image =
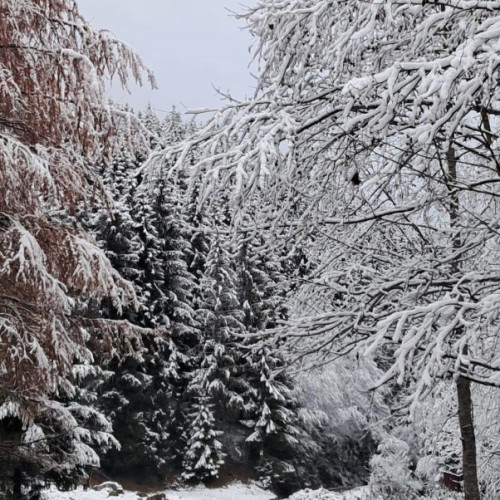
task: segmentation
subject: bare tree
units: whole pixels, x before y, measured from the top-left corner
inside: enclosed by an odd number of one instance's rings
[[[298,357],[315,353],[332,359],[358,348],[371,353],[386,345],[393,354],[381,383],[394,379],[399,383],[412,383],[411,404],[430,393],[437,380],[453,376],[457,380],[464,453],[465,491],[467,500],[479,498],[470,394],[470,382],[498,386],[497,344],[500,308],[498,254],[498,187],[499,177],[497,116],[500,112],[498,101],[500,2],[453,0],[446,2],[402,0],[388,2],[286,0],[261,3],[243,15],[255,37],[261,72],[255,97],[247,102],[232,101],[214,116],[198,137],[185,144],[178,161],[182,163],[188,150],[195,146],[203,153],[192,174],[203,179],[208,200],[216,189],[232,189],[236,226],[246,231],[273,231],[275,245],[306,244],[310,258],[316,260],[315,272],[298,292],[303,313],[275,332],[275,338],[284,337]],[[180,151],[167,151],[150,160],[151,172],[160,170],[165,158]],[[241,228],[245,213],[251,213],[255,223]]]

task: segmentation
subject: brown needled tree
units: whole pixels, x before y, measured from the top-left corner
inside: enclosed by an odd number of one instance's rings
[[[137,55],[107,32],[94,30],[79,13],[74,0],[0,0],[0,19],[0,467],[3,479],[16,485],[5,486],[5,491],[17,496],[28,475],[60,469],[69,475],[72,468],[96,462],[96,457],[89,444],[112,444],[105,422],[101,422],[102,433],[92,436],[79,426],[85,418],[100,419],[88,409],[69,403],[76,392],[70,379],[75,365],[88,366],[93,362],[86,344],[91,336],[100,343],[103,351],[131,348],[134,333],[127,323],[101,321],[84,317],[86,302],[107,297],[119,311],[123,303],[136,301],[132,289],[114,270],[105,256],[79,227],[76,216],[80,207],[89,206],[97,196],[105,196],[89,165],[109,147],[119,121],[128,117],[107,105],[105,99],[105,79],[117,78],[124,86],[130,76],[140,82],[145,73],[153,86],[153,78]],[[50,444],[59,439],[56,453]]]

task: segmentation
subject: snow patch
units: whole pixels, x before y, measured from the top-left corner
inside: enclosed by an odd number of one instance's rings
[[[212,489],[201,486],[190,488],[175,490],[165,490],[163,492],[168,500],[275,500],[276,496],[272,493],[264,490],[256,484],[249,484],[235,483],[225,487]],[[109,498],[108,491],[84,490],[82,488],[67,492],[61,492],[53,489],[45,493],[45,500],[104,500]],[[137,500],[147,498],[136,493],[127,491],[122,494],[113,498],[120,500]]]
[[[325,489],[312,490],[308,489],[300,491],[292,495],[288,500],[373,500],[368,487],[364,486],[340,493],[332,492]]]

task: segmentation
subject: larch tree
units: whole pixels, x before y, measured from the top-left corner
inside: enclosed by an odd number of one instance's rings
[[[0,415],[2,467],[7,483],[5,491],[18,498],[27,492],[21,489],[26,476],[54,472],[70,473],[72,468],[99,463],[92,445],[111,441],[109,424],[89,408],[71,402],[76,392],[73,382],[74,371],[87,372],[93,358],[86,345],[90,339],[101,344],[102,352],[130,348],[133,332],[126,322],[106,322],[85,315],[87,300],[108,297],[118,311],[125,302],[135,303],[134,291],[117,273],[103,253],[80,227],[75,216],[79,207],[91,204],[102,193],[94,171],[85,159],[96,159],[111,139],[124,114],[105,103],[104,79],[115,77],[125,86],[130,74],[139,82],[146,71],[140,57],[105,31],[95,31],[82,17],[74,0],[1,0],[0,31],[0,284]],[[96,424],[88,428],[89,418]]]
[[[232,186],[235,223],[241,229],[273,230],[277,240],[306,242],[321,259],[309,281],[305,299],[312,300],[319,289],[324,300],[308,317],[292,318],[281,332],[299,355],[318,353],[334,358],[360,347],[368,352],[391,352],[381,384],[391,379],[411,385],[409,402],[414,410],[419,399],[430,393],[438,379],[455,379],[463,447],[464,490],[467,500],[479,499],[470,383],[498,386],[497,334],[500,312],[498,254],[498,151],[500,2],[468,0],[433,1],[405,0],[380,2],[313,0],[283,0],[259,3],[242,16],[255,36],[260,73],[255,97],[247,102],[234,102],[215,115],[198,135],[186,143],[181,159],[195,146],[203,158],[193,168],[194,177],[203,175],[206,197],[213,196],[214,189]],[[242,222],[255,196],[266,198],[249,229]],[[162,168],[162,153],[151,159],[150,168]]]

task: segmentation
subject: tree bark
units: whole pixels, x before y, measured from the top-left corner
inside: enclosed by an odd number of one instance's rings
[[[477,469],[477,459],[475,433],[473,417],[473,404],[471,394],[471,383],[469,379],[459,375],[457,382],[457,391],[459,422],[462,445],[462,461],[464,488],[465,500],[480,500]],[[452,242],[453,248],[458,250],[463,243],[460,233],[459,226],[460,209],[458,196],[452,191],[449,210],[451,228],[454,232],[452,235]],[[453,145],[451,142],[447,154],[448,174],[453,186],[457,180],[457,159]],[[457,258],[452,264],[453,273],[460,274],[461,268],[460,262]],[[458,336],[464,335],[464,328],[460,325],[454,333]],[[463,354],[468,354],[467,344],[464,348]]]
[[[473,407],[471,395],[471,381],[460,375],[457,381],[458,408],[463,456],[463,471],[465,500],[480,500],[480,495],[478,481],[476,453],[476,445],[473,415]]]
[[[21,470],[18,468],[16,468],[13,475],[13,483],[12,500],[17,499],[21,499],[22,497],[22,487],[23,479]]]

